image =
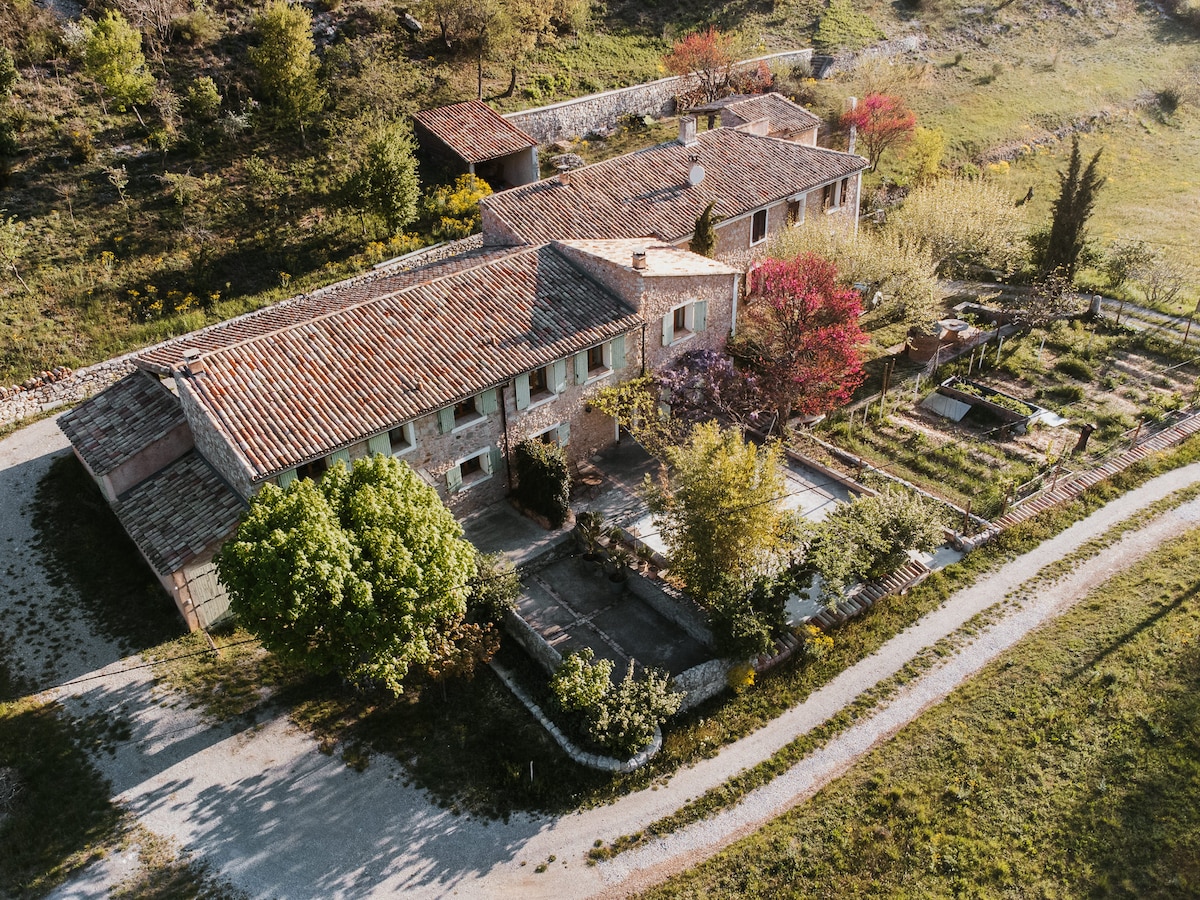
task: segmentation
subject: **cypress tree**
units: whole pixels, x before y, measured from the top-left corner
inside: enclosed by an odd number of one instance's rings
[[[689,248],[692,252],[711,258],[714,254],[717,238],[714,225],[717,219],[713,214],[714,202],[710,202],[698,218],[696,224],[693,236],[689,243]]]
[[[1067,279],[1068,284],[1072,283],[1086,242],[1086,224],[1092,212],[1096,193],[1104,181],[1097,168],[1103,150],[1097,150],[1087,165],[1083,168],[1078,136],[1073,139],[1071,156],[1066,172],[1059,172],[1060,192],[1052,207],[1052,221],[1042,265],[1043,274],[1058,272]]]

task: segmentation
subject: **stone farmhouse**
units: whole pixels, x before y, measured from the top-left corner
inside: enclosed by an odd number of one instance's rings
[[[693,117],[682,117],[678,140],[573,170],[484,198],[481,207],[485,243],[514,245],[559,239],[604,239],[642,236],[686,247],[704,208],[711,202],[718,217],[716,257],[744,267],[775,232],[822,215],[833,227],[856,230],[861,174],[868,164],[861,157],[770,136],[773,120],[764,116],[735,128],[723,127],[697,133]],[[777,118],[784,112],[812,114],[780,97]],[[799,133],[807,141],[811,132]]]
[[[208,627],[225,616],[229,605],[211,562],[255,492],[266,482],[282,486],[376,452],[406,460],[461,517],[495,502],[511,491],[509,462],[515,445],[527,437],[558,442],[577,463],[617,440],[616,423],[588,406],[588,397],[604,386],[662,367],[678,354],[699,347],[720,348],[736,327],[745,265],[730,264],[780,228],[818,212],[852,229],[862,159],[744,130],[721,128],[627,156],[493,195],[484,208],[484,246],[408,269],[384,268],[152,347],[135,357],[136,371],[64,415],[59,423],[121,522],[192,628]],[[682,247],[709,199],[726,217],[717,230],[725,260],[699,256]]]

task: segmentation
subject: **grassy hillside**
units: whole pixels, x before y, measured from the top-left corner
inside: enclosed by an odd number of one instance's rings
[[[62,22],[29,0],[0,0],[0,43],[13,50],[21,75],[9,100],[0,100],[0,126],[12,139],[0,142],[0,218],[15,220],[8,233],[16,271],[0,259],[0,384],[18,381],[43,368],[92,362],[349,274],[372,262],[434,240],[432,214],[394,237],[346,208],[341,191],[374,122],[475,94],[475,64],[468,41],[442,42],[429,9],[413,8],[427,27],[416,37],[404,29],[395,8],[378,0],[323,0],[314,19],[327,106],[304,135],[274,119],[262,99],[247,51],[257,40],[250,6],[228,0],[204,5],[172,0],[179,17],[167,36],[145,42],[149,66],[163,90],[136,115],[104,103],[68,45]],[[1105,146],[1109,183],[1099,198],[1093,230],[1096,237],[1135,236],[1184,251],[1200,217],[1200,114],[1196,106],[1200,50],[1194,33],[1153,9],[1115,0],[1105,4],[1018,0],[971,7],[963,0],[841,3],[832,14],[820,0],[733,3],[617,0],[577,34],[545,35],[519,67],[514,91],[505,97],[510,71],[499,61],[484,64],[484,92],[501,109],[529,106],[658,77],[662,55],[676,34],[710,23],[740,33],[744,55],[811,43],[814,36],[838,33],[846,43],[919,35],[924,49],[821,83],[788,80],[819,113],[836,116],[845,96],[882,88],[904,94],[926,125],[946,132],[949,164],[971,163],[1021,196],[1034,185],[1035,201],[1026,207],[1031,225],[1045,220],[1067,139],[1076,123],[1085,122],[1084,148]],[[222,97],[218,118],[207,120],[184,102],[197,76],[212,77]],[[1170,115],[1159,102],[1165,91],[1179,101]],[[593,141],[588,158],[606,152]]]

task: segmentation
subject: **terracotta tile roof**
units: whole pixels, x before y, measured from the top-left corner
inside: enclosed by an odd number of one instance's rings
[[[162,575],[168,575],[230,535],[244,510],[243,502],[199,453],[193,450],[134,487],[119,499],[114,509],[121,523],[157,572]]]
[[[634,310],[593,282],[553,247],[508,249],[505,255],[466,270],[204,355],[204,374],[179,380],[180,391],[189,391],[260,479],[348,445],[496,385],[516,375],[628,331],[641,322]]]
[[[480,100],[470,100],[465,102],[415,113],[415,119],[441,140],[468,163],[478,163],[536,146],[536,140],[503,118]]]
[[[698,133],[696,143],[688,146],[675,141],[571,171],[568,184],[556,177],[513,188],[482,199],[481,206],[506,223],[529,244],[556,239],[599,239],[650,236],[673,243],[692,234],[696,220],[709,201],[715,201],[715,213],[727,219],[864,170],[868,164],[862,157],[723,128]],[[693,187],[687,180],[693,154],[705,169],[705,178]]]
[[[507,248],[481,248],[405,271],[387,270],[367,273],[188,334],[148,349],[135,359],[139,365],[162,374],[171,374],[182,366],[184,350],[195,348],[207,353],[267,334],[378,297],[401,291],[416,284],[477,265],[481,262],[500,257],[509,252]]]
[[[134,372],[63,415],[59,421],[60,427],[90,469],[98,476],[112,471],[154,442],[186,421],[179,400],[153,376],[143,372]]]
[[[792,134],[818,127],[821,123],[820,118],[777,93],[769,93],[738,100],[727,105],[728,110],[747,122],[763,118],[769,119],[771,123],[771,133]]]

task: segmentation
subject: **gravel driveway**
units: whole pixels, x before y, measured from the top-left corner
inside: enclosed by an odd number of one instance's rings
[[[161,694],[136,658],[125,660],[71,618],[49,627],[65,651],[12,641],[14,623],[49,614],[62,605],[37,564],[26,509],[34,484],[64,443],[50,420],[0,441],[0,529],[9,589],[0,600],[4,636],[25,671],[62,686],[52,691],[71,712],[103,712],[129,720],[134,737],[114,754],[95,760],[121,802],[149,829],[209,863],[222,877],[256,897],[551,897],[620,896],[705,857],[812,793],[1028,632],[1073,603],[1091,588],[1200,519],[1200,504],[1194,503],[1157,519],[1058,583],[1025,597],[998,622],[902,691],[891,702],[729,812],[599,866],[587,867],[584,857],[594,842],[638,830],[771,753],[810,729],[980,611],[992,605],[1045,565],[1139,509],[1200,477],[1200,464],[1169,473],[1112,503],[949,601],[777,720],[655,789],[631,795],[609,806],[559,818],[520,815],[505,823],[484,821],[438,809],[422,791],[405,786],[401,766],[378,756],[362,774],[319,752],[314,741],[282,718],[238,731],[230,726],[211,728]],[[55,896],[98,897],[128,867],[118,858],[80,875]],[[534,870],[555,855],[544,874]]]

